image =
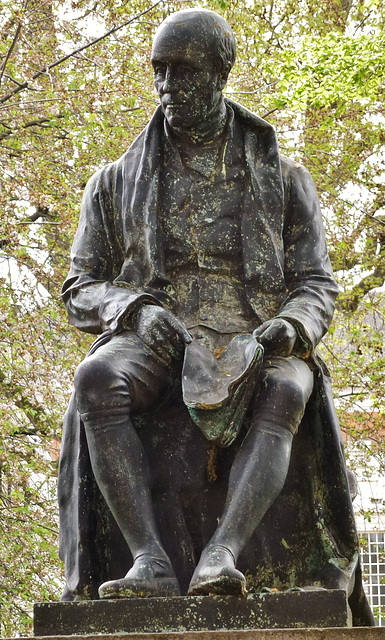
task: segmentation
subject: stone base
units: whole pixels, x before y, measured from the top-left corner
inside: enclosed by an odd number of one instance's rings
[[[252,594],[246,597],[214,596],[163,598],[136,598],[116,600],[52,603],[37,603],[34,608],[34,635],[44,636],[137,633],[152,633],[228,630],[275,629],[314,627],[350,627],[350,613],[345,592],[337,590],[321,591]]]
[[[313,628],[301,629],[261,630],[227,631],[209,631],[162,633],[157,634],[141,633],[112,635],[101,635],[95,634],[76,636],[72,636],[70,640],[385,640],[385,628],[373,627],[358,627],[354,628],[331,628],[317,629]],[[68,640],[68,637],[58,636],[49,636],[50,640]],[[46,640],[46,638],[39,638],[35,636],[31,638],[20,638],[17,640]]]

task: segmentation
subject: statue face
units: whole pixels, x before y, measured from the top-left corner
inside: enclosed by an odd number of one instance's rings
[[[152,64],[154,71],[154,80],[164,114],[170,126],[192,131],[198,126],[217,109],[220,103],[225,82],[215,63],[215,58],[210,51],[212,43],[197,40],[196,33],[192,33],[182,25],[172,24],[165,26],[155,38],[152,53]]]

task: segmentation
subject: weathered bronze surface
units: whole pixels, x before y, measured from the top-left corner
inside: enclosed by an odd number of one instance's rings
[[[79,226],[73,245],[71,269],[62,291],[71,322],[84,331],[101,335],[75,374],[75,392],[65,419],[59,485],[61,528],[60,554],[66,565],[67,586],[62,600],[106,598],[223,594],[240,596],[264,588],[320,587],[344,589],[349,596],[356,625],[373,621],[363,593],[358,563],[358,547],[339,429],[331,398],[329,376],[315,349],[331,322],[337,290],[328,257],[317,195],[308,171],[280,155],[273,127],[222,95],[235,55],[235,42],[229,25],[214,12],[196,9],[171,14],[156,32],[151,59],[160,103],[147,127],[121,158],[92,176],[84,194]]]

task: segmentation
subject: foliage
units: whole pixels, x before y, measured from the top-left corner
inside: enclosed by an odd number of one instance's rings
[[[1,483],[0,488],[1,630],[4,635],[29,632],[32,601],[59,597],[63,572],[57,556],[57,515],[55,503],[56,444],[60,437],[61,418],[70,393],[73,370],[92,341],[69,327],[60,300],[60,286],[65,276],[82,193],[86,180],[96,169],[120,156],[147,122],[156,104],[149,64],[151,41],[155,26],[170,12],[198,3],[160,0],[153,8],[148,0],[0,0],[0,212],[2,223],[0,231],[0,341]],[[340,397],[341,421],[355,439],[367,436],[381,448],[378,432],[384,428],[384,295],[380,290],[385,278],[383,86],[385,59],[384,8],[381,0],[320,0],[316,6],[307,0],[204,0],[199,4],[222,13],[231,23],[238,41],[238,62],[229,81],[228,94],[277,126],[282,150],[310,168],[319,191],[332,259],[341,288],[338,315],[322,350],[334,374],[336,395]]]

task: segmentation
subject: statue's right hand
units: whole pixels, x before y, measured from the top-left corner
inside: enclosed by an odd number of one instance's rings
[[[192,339],[184,324],[177,319],[176,316],[166,309],[158,306],[144,304],[140,309],[137,316],[137,323],[136,332],[143,342],[148,346],[162,359],[168,363],[181,358],[186,344],[191,343]]]

